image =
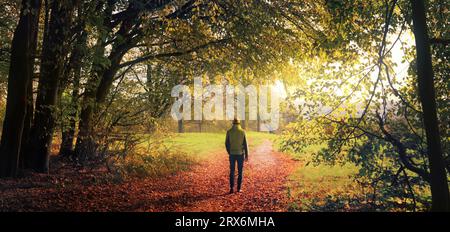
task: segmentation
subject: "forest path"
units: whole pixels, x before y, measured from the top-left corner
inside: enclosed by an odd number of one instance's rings
[[[296,166],[294,161],[284,154],[274,151],[272,144],[269,140],[264,140],[261,144],[250,150],[249,161],[244,163],[244,174],[242,188],[243,192],[239,193],[229,194],[229,165],[228,156],[225,151],[212,153],[207,159],[195,166],[189,171],[181,172],[172,176],[156,178],[134,179],[114,184],[110,182],[98,182],[94,174],[90,173],[79,173],[74,177],[70,178],[65,175],[38,175],[20,180],[0,180],[0,211],[151,211],[195,211],[286,211],[288,206],[286,187],[287,178]]]
[[[274,151],[271,141],[265,140],[252,151],[250,151],[249,162],[244,163],[242,191],[238,193],[229,194],[229,163],[228,156],[225,151],[211,154],[207,161],[195,167],[192,171],[181,173],[171,179],[165,180],[167,188],[161,189],[149,189],[149,197],[155,199],[149,201],[147,207],[140,208],[149,211],[218,211],[222,212],[233,211],[286,211],[288,202],[286,190],[286,183],[288,175],[293,171],[295,161],[279,152]]]

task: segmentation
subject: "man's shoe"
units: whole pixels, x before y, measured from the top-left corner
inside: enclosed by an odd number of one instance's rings
[[[230,189],[229,194],[233,194],[234,190],[233,192],[233,189]]]
[[[238,189],[237,192],[242,192],[241,189]]]

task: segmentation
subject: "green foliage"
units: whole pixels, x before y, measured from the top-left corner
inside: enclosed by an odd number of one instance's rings
[[[319,185],[310,189],[324,188],[332,192],[336,190],[337,192],[319,196],[307,208],[311,210],[334,210],[344,201],[348,210],[387,210],[398,211],[427,210],[430,205],[430,195],[427,182],[415,173],[406,170],[400,161],[396,148],[390,143],[384,140],[364,135],[357,138],[344,140],[342,130],[336,129],[337,133],[321,127],[322,123],[313,120],[303,121],[290,125],[288,130],[281,135],[281,149],[294,155],[298,159],[305,163],[305,167],[299,169],[292,178],[300,183],[293,184],[295,189],[308,188],[315,183]],[[410,144],[412,149],[408,149],[408,155],[413,158],[416,165],[426,165],[422,154],[415,152],[414,148],[419,142],[408,136],[401,140],[406,144]],[[346,193],[337,190],[347,188],[352,184],[354,189]],[[400,126],[395,129],[397,134],[402,134],[406,128]],[[351,173],[351,177],[342,182],[342,176]],[[328,180],[335,186],[331,186],[323,181]],[[317,132],[312,133],[308,128],[313,128]]]
[[[20,4],[15,1],[0,1],[0,3],[2,6],[0,10],[0,74],[0,125],[2,125],[5,113],[6,104],[7,84],[7,79],[9,70],[10,54],[11,44],[15,27],[17,23],[17,19],[20,11]]]
[[[279,148],[292,154],[307,165],[295,174],[294,180],[303,179],[312,183],[319,181],[325,186],[342,182],[342,189],[354,182],[362,189],[350,195],[329,193],[307,203],[309,210],[351,208],[356,204],[361,208],[375,210],[426,210],[429,205],[429,184],[425,175],[411,168],[409,164],[429,174],[423,126],[415,73],[414,46],[403,44],[411,33],[411,21],[409,1],[356,0],[352,1],[281,0],[276,1],[232,0],[158,1],[80,1],[70,27],[57,29],[65,31],[74,30],[74,37],[85,31],[89,37],[83,44],[80,77],[83,100],[82,106],[72,105],[73,75],[61,77],[61,96],[58,107],[58,121],[63,132],[67,129],[68,122],[77,117],[78,110],[93,107],[92,128],[87,128],[96,142],[99,156],[112,162],[111,168],[121,175],[152,176],[164,175],[187,169],[195,160],[223,147],[224,134],[217,133],[181,134],[163,140],[154,136],[167,136],[161,131],[172,100],[169,92],[176,84],[190,84],[194,76],[207,75],[213,80],[225,80],[233,84],[263,83],[281,79],[291,87],[285,109],[291,118],[279,141]],[[447,167],[450,159],[449,62],[450,50],[445,42],[449,37],[449,11],[445,1],[428,0],[428,19],[430,31],[438,110],[444,155]],[[9,50],[20,7],[16,1],[1,1],[3,7],[0,11],[0,118],[3,118],[4,100],[9,62]],[[396,63],[392,49],[395,43],[400,44],[405,55],[401,59],[412,64],[407,76],[402,77],[395,74]],[[266,139],[275,139],[276,135],[248,132],[250,146],[256,146]],[[72,51],[80,44],[71,44],[76,38],[70,38],[66,41]],[[296,188],[320,189],[318,185],[302,186]],[[68,68],[73,62],[68,58],[64,62]],[[344,198],[357,198],[353,202]],[[39,40],[44,36],[40,31]]]
[[[6,83],[9,67],[10,49],[11,42],[13,37],[13,33],[17,23],[15,19],[19,16],[20,6],[16,1],[0,1],[2,7],[0,10],[0,34],[2,35],[0,38],[0,89],[3,95],[3,89],[7,87],[3,85],[7,84]]]
[[[281,149],[302,154],[309,146],[326,145],[313,155],[312,162],[316,164],[354,164],[359,168],[354,180],[371,194],[371,198],[359,202],[363,208],[375,210],[428,210],[430,203],[429,182],[428,178],[429,172],[426,143],[415,73],[414,44],[407,45],[408,37],[411,33],[410,8],[408,1],[400,1],[393,7],[393,2],[367,1],[348,2],[344,1],[327,1],[325,10],[332,14],[328,18],[327,28],[333,28],[334,35],[328,36],[324,46],[328,44],[333,53],[319,52],[310,59],[293,60],[292,64],[300,69],[299,74],[304,80],[295,89],[293,97],[302,100],[298,112],[302,113],[287,129],[282,136]],[[448,95],[449,81],[442,79],[449,70],[446,56],[448,49],[442,42],[432,44],[433,62],[435,72],[438,110],[443,147],[448,147]],[[447,24],[448,18],[441,2],[429,1],[429,23],[432,38],[446,38],[448,30],[437,24]],[[393,50],[393,45],[400,46],[405,55],[401,58],[403,62],[410,62],[409,74],[401,77],[395,68],[399,63]],[[330,203],[341,205],[341,200],[329,199]],[[444,149],[444,158],[448,164],[448,149]],[[388,11],[392,6],[392,15]]]

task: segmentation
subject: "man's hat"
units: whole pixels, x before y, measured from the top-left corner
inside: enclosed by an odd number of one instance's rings
[[[234,124],[240,124],[240,121],[236,118],[234,118],[233,123]]]

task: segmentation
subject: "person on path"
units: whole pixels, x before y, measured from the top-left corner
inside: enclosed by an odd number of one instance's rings
[[[230,166],[230,176],[229,174],[230,182],[230,195],[234,190],[235,168],[237,162],[238,170],[237,191],[240,192],[242,183],[243,172],[243,168],[244,160],[248,162],[248,147],[247,143],[246,134],[242,128],[238,119],[234,119],[231,129],[228,130],[226,136],[225,145],[227,152],[229,156]]]

